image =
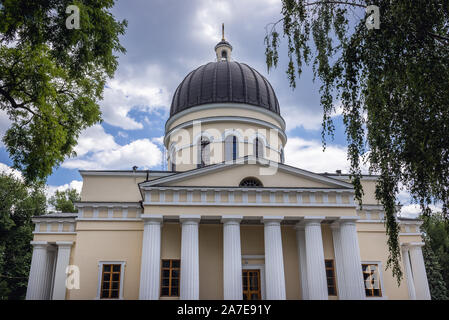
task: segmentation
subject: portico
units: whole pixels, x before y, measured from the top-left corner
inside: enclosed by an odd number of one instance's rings
[[[259,220],[241,216],[232,216],[208,217],[194,216],[190,215],[179,219],[181,227],[181,287],[180,299],[199,300],[199,227],[201,223],[211,223],[220,224],[223,231],[223,297],[228,300],[242,300],[242,255],[240,231],[240,223],[249,224],[263,228],[264,236],[264,279],[260,280],[264,282],[267,299],[276,300],[286,299],[286,291],[285,287],[286,279],[284,271],[284,260],[281,231],[281,224],[289,228],[296,229],[298,240],[297,246],[300,267],[297,271],[301,278],[301,289],[303,299],[328,299],[328,294],[321,228],[323,222],[330,223],[334,238],[340,238],[342,226],[351,228],[348,232],[354,234],[347,239],[339,240],[338,244],[344,253],[337,257],[345,262],[342,270],[336,269],[356,283],[345,285],[341,277],[337,279],[341,285],[341,295],[347,299],[364,299],[364,287],[361,267],[354,269],[361,265],[358,244],[354,228],[357,217],[344,217],[327,219],[326,217],[299,217],[267,216],[263,217]],[[146,215],[142,218],[155,227],[144,229],[142,258],[142,275],[140,281],[141,299],[159,299],[159,274],[155,271],[144,274],[151,262],[160,261],[160,254],[161,234],[162,220],[160,216]],[[149,287],[154,294],[145,295],[141,293],[148,291]],[[350,273],[355,271],[355,277]]]

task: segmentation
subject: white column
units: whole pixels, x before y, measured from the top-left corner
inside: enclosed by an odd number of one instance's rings
[[[408,289],[409,297],[412,300],[416,300],[416,294],[413,277],[410,263],[409,250],[408,246],[404,245],[402,245],[402,257],[404,265],[405,272],[405,276],[407,284]]]
[[[270,300],[286,300],[286,295],[285,282],[282,240],[280,223],[283,219],[283,217],[270,217],[268,216],[263,218],[264,228],[265,263],[265,275],[267,299]]]
[[[321,222],[325,217],[304,217],[305,235],[307,272],[309,299],[312,300],[327,300],[328,298],[327,281],[325,267],[321,226]]]
[[[223,230],[223,276],[224,300],[243,300],[242,281],[242,260],[241,251],[240,228],[240,221],[242,220],[242,216],[222,216]]]
[[[161,237],[162,215],[149,215],[145,214],[141,216],[144,222],[144,227],[142,247],[141,264],[140,286],[139,293],[139,300],[155,300],[159,299],[160,279],[160,266],[161,244]]]
[[[180,221],[182,224],[181,257],[181,267],[180,300],[199,300],[199,233],[198,233],[200,217],[199,215],[193,215],[189,216],[185,215],[180,217]]]
[[[338,221],[332,223],[330,227],[332,231],[333,241],[335,260],[335,269],[337,281],[337,285],[338,295],[339,300],[344,300],[348,299],[347,294],[346,282],[344,276],[344,259],[342,250],[340,225]]]
[[[340,226],[341,248],[343,259],[343,268],[346,293],[346,299],[355,300],[362,300],[366,299],[365,288],[361,262],[360,252],[355,221],[359,218],[357,217],[340,217]]]
[[[49,269],[48,253],[47,251],[48,243],[44,241],[32,241],[31,244],[33,247],[33,251],[28,283],[26,296],[26,300],[43,300],[48,299],[48,284],[50,280],[49,275],[48,269]]]
[[[308,300],[309,298],[308,292],[307,273],[306,253],[305,236],[305,231],[304,226],[298,223],[295,227],[296,231],[296,236],[298,253],[299,265],[299,271],[301,283],[301,295],[303,300]]]
[[[66,269],[69,264],[71,249],[73,243],[71,240],[66,242],[55,242],[58,248],[56,262],[56,266],[54,276],[54,283],[52,293],[52,300],[65,300],[66,294]]]
[[[416,293],[416,299],[421,300],[429,300],[431,299],[427,277],[424,261],[421,248],[424,243],[411,243],[409,251],[410,255],[411,265]]]

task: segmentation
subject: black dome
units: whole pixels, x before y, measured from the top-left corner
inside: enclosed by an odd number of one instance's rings
[[[280,115],[279,104],[274,91],[267,79],[254,69],[245,64],[232,61],[219,61],[206,64],[189,73],[177,88],[173,97],[170,113],[170,116],[189,108],[203,104],[216,103],[242,103],[262,107]]]

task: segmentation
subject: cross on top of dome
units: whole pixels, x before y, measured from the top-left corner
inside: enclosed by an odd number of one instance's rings
[[[217,58],[217,61],[231,61],[232,46],[229,42],[225,40],[224,33],[224,23],[222,23],[222,40],[215,46],[215,50]]]

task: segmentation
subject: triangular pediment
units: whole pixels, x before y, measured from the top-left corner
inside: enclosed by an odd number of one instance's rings
[[[253,157],[246,157],[234,161],[221,163],[179,173],[169,176],[141,183],[139,187],[163,186],[192,187],[238,187],[240,183],[244,178],[251,177],[255,177],[261,181],[264,187],[281,188],[326,188],[351,189],[354,187],[349,183],[301,169],[283,164],[261,159],[257,159]]]

